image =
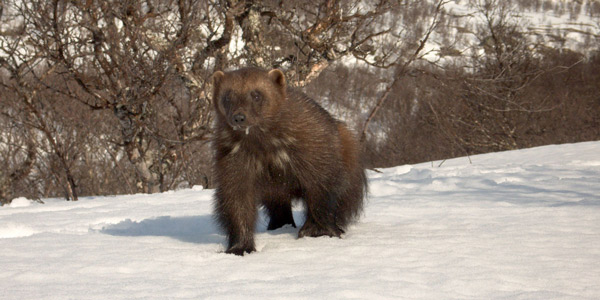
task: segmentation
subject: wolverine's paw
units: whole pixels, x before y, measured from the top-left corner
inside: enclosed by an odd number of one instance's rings
[[[226,250],[225,253],[230,254],[234,254],[240,256],[242,256],[247,253],[255,252],[256,250],[254,246],[247,246],[239,245],[235,245]]]
[[[305,236],[312,237],[318,237],[323,236],[336,237],[340,238],[344,231],[340,228],[334,225],[326,227],[320,226],[312,222],[307,221],[298,232],[298,238],[307,237]]]

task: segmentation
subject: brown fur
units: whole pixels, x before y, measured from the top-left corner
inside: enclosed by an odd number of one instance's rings
[[[254,230],[258,206],[264,206],[270,218],[268,229],[272,230],[288,224],[295,226],[291,208],[293,199],[303,199],[306,209],[306,220],[297,236],[340,236],[349,224],[360,214],[367,183],[363,167],[359,160],[358,144],[353,134],[340,122],[336,120],[314,101],[301,93],[287,88],[283,73],[277,69],[269,71],[253,68],[245,68],[225,73],[219,71],[214,74],[214,91],[213,98],[216,114],[216,137],[213,144],[216,152],[215,179],[217,187],[215,195],[215,212],[217,220],[228,236],[227,252],[241,255],[255,251]]]

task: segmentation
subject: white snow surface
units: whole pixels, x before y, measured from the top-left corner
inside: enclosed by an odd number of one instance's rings
[[[44,198],[45,205],[18,199],[16,204],[0,208],[0,299],[600,299],[600,142],[586,142],[480,155],[437,162],[401,166],[369,173],[370,195],[362,218],[341,238],[296,238],[297,229],[289,227],[268,233],[264,214],[259,221],[256,234],[257,252],[241,257],[223,253],[225,236],[216,228],[211,211],[212,190],[190,189],[151,195],[144,194],[108,197],[87,197],[75,202]],[[303,223],[301,206],[294,210],[297,223]]]

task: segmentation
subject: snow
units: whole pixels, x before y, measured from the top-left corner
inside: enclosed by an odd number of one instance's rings
[[[28,199],[23,197],[19,197],[12,200],[12,202],[8,205],[11,207],[26,207],[31,205],[32,203],[33,202]]]
[[[508,24],[515,24],[531,42],[559,49],[569,49],[586,54],[597,49],[589,45],[598,40],[598,17],[591,12],[593,1],[584,1],[577,3],[573,1],[551,0],[545,2],[537,8],[533,5],[527,8],[526,1],[519,1],[526,4],[520,7],[516,1],[505,1]],[[477,26],[482,26],[487,23],[481,10],[485,1],[451,0],[442,5],[445,12],[452,16],[453,23],[449,24],[450,28],[445,34],[433,33],[430,39],[426,44],[422,53],[425,60],[436,62],[439,61],[443,64],[462,63],[468,58],[468,49],[480,48],[481,41],[473,34],[465,34],[465,32],[476,32]],[[445,40],[454,42],[450,46],[463,53],[463,57],[443,56],[439,50]],[[477,49],[478,54],[482,54],[483,49]],[[498,5],[503,1],[497,1]],[[575,9],[578,5],[580,10]]]
[[[599,142],[557,145],[397,167],[369,173],[371,192],[363,217],[341,238],[296,238],[297,228],[285,228],[272,232],[266,232],[267,221],[263,215],[257,226],[257,252],[241,257],[223,253],[225,238],[216,228],[211,212],[212,191],[195,188],[159,194],[83,198],[76,203],[56,199],[43,199],[46,204],[20,199],[14,204],[0,208],[0,299],[347,299],[600,299],[600,146]],[[297,223],[303,223],[301,206],[294,211]]]

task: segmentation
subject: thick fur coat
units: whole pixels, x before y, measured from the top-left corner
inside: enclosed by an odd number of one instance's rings
[[[270,217],[268,229],[273,230],[288,224],[296,227],[292,212],[292,200],[298,199],[304,202],[306,220],[298,233],[298,237],[340,236],[349,224],[357,218],[361,212],[367,185],[364,169],[359,158],[359,146],[355,137],[342,122],[336,120],[314,101],[303,94],[288,88],[283,73],[276,69],[269,71],[253,68],[244,68],[239,70],[224,73],[219,71],[214,74],[214,88],[213,99],[216,116],[215,140],[213,144],[216,154],[215,173],[216,189],[214,207],[216,218],[228,237],[227,253],[241,255],[255,251],[254,233],[258,210],[262,206]]]

